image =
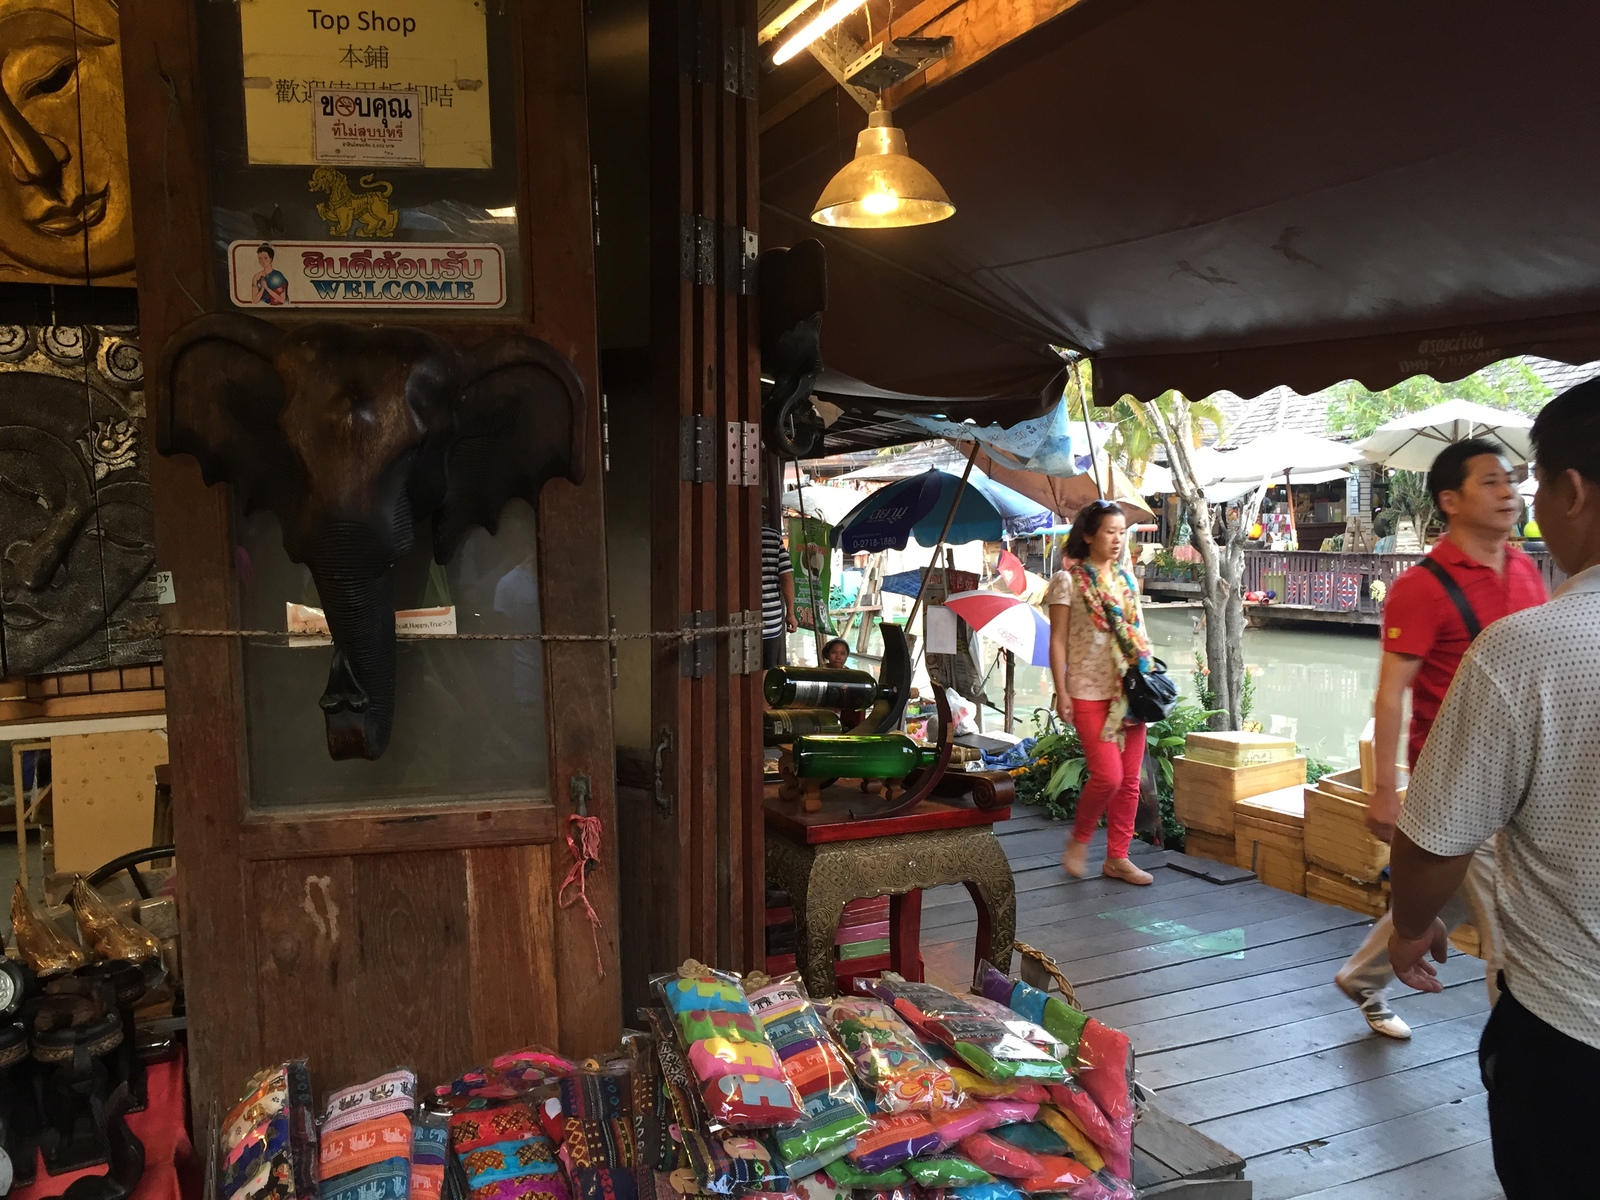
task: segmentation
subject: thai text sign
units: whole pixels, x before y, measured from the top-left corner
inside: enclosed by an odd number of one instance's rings
[[[229,247],[230,296],[237,306],[253,308],[358,308],[477,309],[502,307],[506,301],[505,263],[502,248],[492,243],[398,243],[376,248],[354,245],[347,241],[235,241]]]
[[[238,0],[241,25],[248,161],[253,164],[309,164],[357,160],[318,159],[312,115],[321,92],[415,93],[415,114],[425,114],[427,142],[418,146],[424,167],[487,168],[492,165],[485,0],[323,0],[315,6],[300,0]],[[392,164],[400,159],[360,160]]]
[[[314,157],[318,163],[362,165],[423,165],[422,119],[422,107],[419,94],[412,90],[317,89],[311,95]]]

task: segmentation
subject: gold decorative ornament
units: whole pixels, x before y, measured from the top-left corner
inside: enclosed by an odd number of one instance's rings
[[[65,973],[87,964],[91,958],[84,949],[66,938],[29,898],[23,886],[19,880],[14,888],[11,910],[11,917],[16,947],[24,963],[41,976]]]
[[[117,0],[0,0],[0,150],[7,160],[0,172],[0,282],[133,284],[134,251]]]
[[[344,172],[328,166],[319,166],[312,172],[308,191],[327,195],[327,201],[316,205],[317,214],[327,222],[330,235],[344,237],[353,233],[359,237],[392,237],[398,228],[400,213],[387,202],[393,193],[393,185],[370,174],[361,176],[358,183],[366,191],[354,192]]]
[[[141,927],[118,916],[99,893],[80,876],[74,882],[71,895],[72,906],[80,929],[88,943],[103,957],[110,960],[139,961],[160,956],[160,945],[157,939]]]

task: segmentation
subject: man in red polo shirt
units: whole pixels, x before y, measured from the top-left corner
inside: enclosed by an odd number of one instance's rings
[[[1375,707],[1376,792],[1369,805],[1367,822],[1375,836],[1389,842],[1400,812],[1397,761],[1405,693],[1412,693],[1408,762],[1413,767],[1468,646],[1481,629],[1508,614],[1543,603],[1548,595],[1541,572],[1526,554],[1506,542],[1523,510],[1501,447],[1489,441],[1474,439],[1452,444],[1436,457],[1427,480],[1435,507],[1444,515],[1448,531],[1425,559],[1402,574],[1389,590],[1382,625],[1383,650]],[[1394,977],[1387,954],[1392,919],[1386,914],[1336,975],[1335,982],[1357,1004],[1374,1032],[1396,1038],[1410,1038],[1410,1028],[1389,1008],[1385,994]],[[1491,840],[1481,848],[1444,919],[1453,925],[1471,920],[1479,934],[1492,1001],[1495,996],[1494,848]]]

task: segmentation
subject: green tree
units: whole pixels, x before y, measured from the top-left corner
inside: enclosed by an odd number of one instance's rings
[[[1423,410],[1452,399],[1464,399],[1493,408],[1535,415],[1552,394],[1550,389],[1521,357],[1489,365],[1458,381],[1442,382],[1425,375],[1417,375],[1381,392],[1374,392],[1352,379],[1330,388],[1332,398],[1328,408],[1328,429],[1333,436],[1343,434],[1355,439],[1364,438],[1383,423],[1399,415]]]

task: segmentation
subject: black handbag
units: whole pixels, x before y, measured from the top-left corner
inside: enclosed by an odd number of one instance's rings
[[[1128,719],[1148,724],[1161,721],[1167,718],[1176,706],[1179,698],[1177,687],[1166,671],[1166,664],[1160,659],[1152,658],[1149,672],[1129,671],[1123,677],[1123,690],[1128,703]]]

